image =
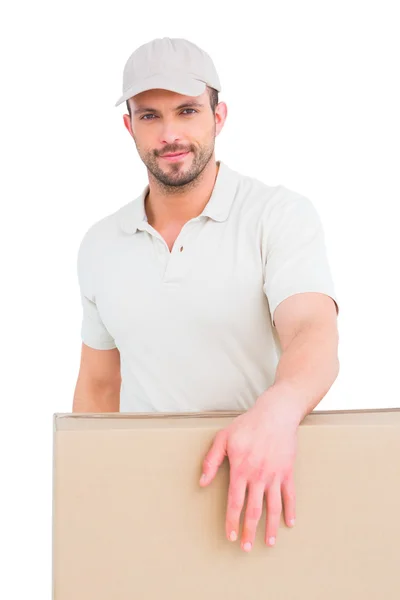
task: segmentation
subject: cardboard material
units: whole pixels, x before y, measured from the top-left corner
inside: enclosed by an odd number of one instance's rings
[[[222,600],[400,600],[400,409],[315,411],[305,418],[299,428],[295,473],[297,522],[293,528],[287,527],[282,516],[275,547],[267,547],[264,542],[266,512],[265,508],[257,530],[256,544],[250,553],[243,552],[238,542],[229,542],[225,535],[226,504],[229,479],[229,463],[226,458],[210,487],[202,488],[198,485],[202,461],[217,431],[227,426],[240,412],[215,411],[210,413],[149,414],[127,413],[90,414],[54,414],[53,533],[53,600]]]

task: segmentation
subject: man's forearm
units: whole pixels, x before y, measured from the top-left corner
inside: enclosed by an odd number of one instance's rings
[[[74,395],[72,412],[90,413],[111,412],[119,412],[120,408],[120,388],[117,386],[97,386],[90,387],[84,386],[80,386],[78,381]]]
[[[326,327],[309,326],[300,330],[282,354],[277,369],[274,384],[269,388],[257,399],[257,403],[262,404],[268,410],[274,411],[277,406],[279,414],[298,424],[314,409],[327,393],[335,380],[339,372],[338,347],[338,336],[336,331]]]

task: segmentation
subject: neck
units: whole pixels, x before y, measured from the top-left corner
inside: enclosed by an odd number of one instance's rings
[[[173,224],[183,224],[201,214],[210,198],[214,187],[219,168],[219,164],[212,158],[197,178],[185,186],[178,187],[176,193],[167,193],[160,187],[159,183],[149,172],[149,191],[145,199],[145,209],[148,221],[152,226],[161,228]]]

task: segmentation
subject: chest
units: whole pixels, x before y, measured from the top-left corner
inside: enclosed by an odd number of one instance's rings
[[[140,340],[151,339],[152,332],[165,331],[173,337],[175,328],[185,328],[193,333],[193,339],[199,339],[203,331],[244,330],[257,329],[261,313],[263,320],[268,313],[268,306],[263,290],[263,268],[259,245],[254,236],[228,230],[219,224],[203,227],[198,223],[188,223],[184,227],[156,232],[144,231],[117,240],[104,257],[100,276],[96,283],[96,301],[102,320],[115,339],[120,341],[126,336],[137,336]]]

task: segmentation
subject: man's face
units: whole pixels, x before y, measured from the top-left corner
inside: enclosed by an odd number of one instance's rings
[[[188,96],[161,89],[154,89],[137,94],[129,100],[132,114],[131,121],[128,115],[124,115],[124,121],[135,142],[140,158],[155,178],[165,185],[179,187],[187,184],[197,177],[207,164],[214,152],[215,138],[224,123],[221,115],[213,113],[210,104],[209,94],[207,88],[199,97]],[[178,152],[187,153],[170,161],[165,155]],[[199,104],[190,106],[193,102]]]

